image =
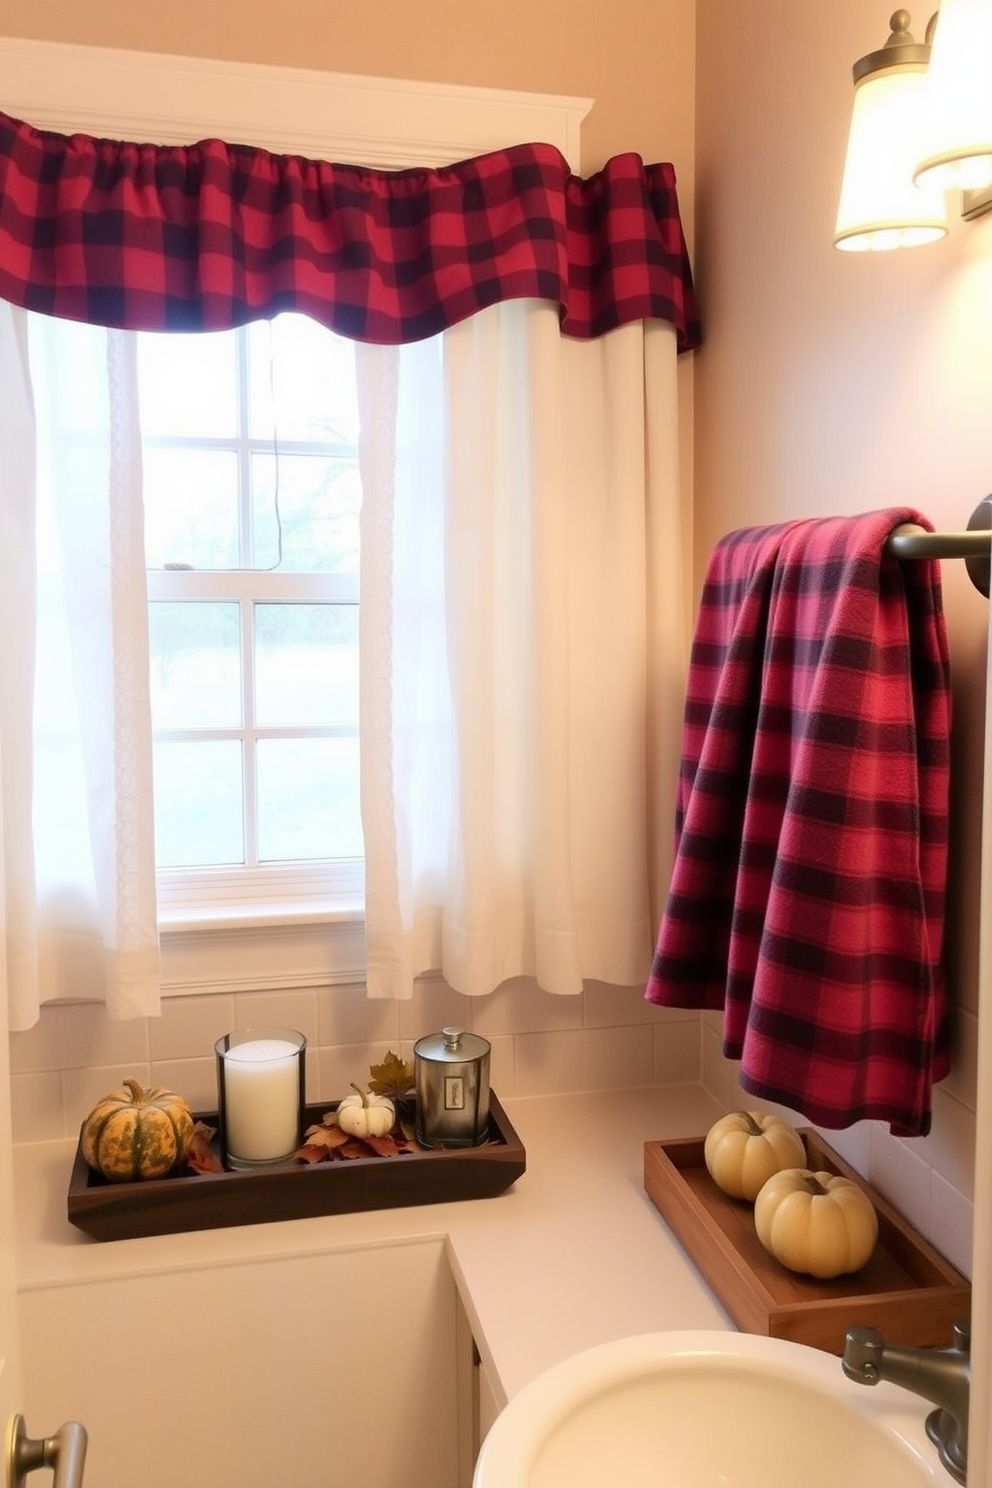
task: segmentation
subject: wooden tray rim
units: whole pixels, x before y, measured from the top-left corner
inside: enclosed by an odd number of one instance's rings
[[[934,1247],[869,1183],[834,1150],[814,1128],[797,1128],[807,1150],[808,1166],[815,1170],[833,1171],[855,1182],[869,1197],[878,1214],[880,1239],[887,1249],[896,1248],[903,1252],[910,1246],[921,1259],[943,1277],[933,1286],[970,1287],[968,1280]],[[676,1173],[688,1168],[702,1168],[705,1137],[646,1143],[644,1147],[658,1149]],[[708,1210],[698,1202],[690,1187],[685,1185],[684,1194],[700,1214],[716,1236],[726,1242],[724,1232],[713,1224]],[[672,1161],[672,1152],[685,1156],[698,1156],[698,1161],[678,1164]],[[921,1285],[908,1290],[906,1295],[916,1295],[919,1290],[932,1290]],[[773,1294],[768,1293],[768,1301],[775,1306],[784,1305]],[[802,1284],[800,1277],[790,1273],[791,1284]],[[727,1197],[728,1206],[737,1202]],[[755,1284],[761,1286],[760,1278],[755,1277]],[[785,1306],[804,1305],[790,1303]]]
[[[789,1286],[790,1296],[777,1295],[734,1244],[681,1173],[705,1167],[703,1155],[705,1136],[644,1143],[645,1187],[653,1203],[735,1320],[746,1312],[763,1316],[770,1332],[802,1339],[804,1329],[822,1333],[825,1320],[835,1314],[849,1314],[853,1305],[863,1310],[919,1307],[924,1300],[957,1315],[968,1312],[971,1288],[966,1278],[812,1128],[801,1128],[809,1167],[839,1173],[855,1182],[870,1198],[878,1213],[880,1241],[903,1270],[908,1257],[934,1278],[911,1286],[879,1291],[859,1289],[856,1275],[825,1284],[783,1271],[783,1286]],[[667,1208],[649,1185],[649,1167],[659,1162],[673,1203]],[[719,1266],[708,1265],[707,1248],[718,1253]],[[808,1285],[811,1294],[808,1300],[794,1294]],[[727,1197],[726,1205],[736,1210],[739,1202]],[[730,1276],[738,1294],[730,1295]]]

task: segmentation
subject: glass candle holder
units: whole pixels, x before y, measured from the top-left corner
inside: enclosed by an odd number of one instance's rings
[[[255,1027],[227,1034],[216,1041],[220,1142],[226,1165],[233,1169],[251,1169],[287,1161],[299,1145],[305,1101],[305,1036],[296,1030],[271,1027]]]

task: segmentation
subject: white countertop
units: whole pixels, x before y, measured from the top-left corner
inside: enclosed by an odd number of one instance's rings
[[[642,1188],[644,1141],[701,1135],[722,1111],[701,1086],[690,1085],[503,1101],[503,1105],[527,1152],[527,1172],[498,1198],[375,1211],[109,1242],[93,1241],[67,1222],[66,1196],[75,1143],[61,1142],[25,1145],[15,1149],[20,1287],[27,1289],[292,1255],[419,1242],[444,1237],[452,1269],[494,1392],[507,1401],[535,1376],[572,1353],[629,1334],[684,1328],[734,1328],[731,1320],[674,1238]]]

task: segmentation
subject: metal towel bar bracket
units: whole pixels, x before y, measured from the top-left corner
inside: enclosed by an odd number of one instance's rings
[[[51,1437],[35,1439],[28,1437],[23,1417],[16,1413],[9,1422],[6,1447],[6,1488],[24,1488],[27,1476],[39,1468],[52,1469],[52,1488],[82,1488],[82,1484],[87,1445],[87,1432],[80,1423],[73,1421],[63,1423]]]
[[[894,529],[886,542],[886,551],[899,559],[964,558],[969,576],[976,589],[986,597],[990,595],[992,572],[992,496],[986,496],[972,512],[966,532],[929,532],[916,524],[908,523]]]

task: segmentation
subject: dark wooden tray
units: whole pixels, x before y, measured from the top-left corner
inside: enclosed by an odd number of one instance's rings
[[[801,1129],[809,1168],[846,1176],[868,1194],[878,1215],[879,1236],[875,1251],[861,1271],[824,1282],[787,1270],[764,1249],[755,1232],[752,1205],[726,1196],[712,1180],[703,1162],[704,1137],[644,1144],[644,1188],[741,1330],[805,1343],[838,1355],[843,1352],[846,1330],[855,1323],[879,1328],[889,1342],[915,1346],[950,1346],[954,1321],[970,1313],[970,1286],[966,1279],[812,1129]]]
[[[387,1208],[494,1197],[505,1191],[526,1170],[526,1152],[496,1096],[490,1095],[489,1143],[478,1147],[424,1151],[383,1158],[358,1158],[307,1165],[293,1162],[257,1171],[198,1174],[179,1172],[157,1180],[111,1184],[89,1168],[78,1146],[68,1188],[68,1221],[97,1240],[111,1240]],[[337,1103],[327,1102],[306,1107],[305,1125],[316,1124]],[[216,1112],[196,1117],[214,1128],[217,1124]]]

